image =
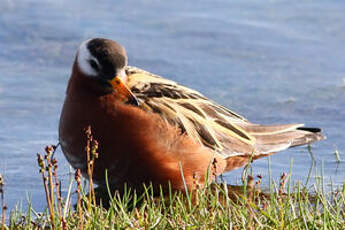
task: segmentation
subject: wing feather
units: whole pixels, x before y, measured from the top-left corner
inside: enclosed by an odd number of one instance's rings
[[[126,70],[128,78],[128,85],[133,93],[136,95],[140,102],[140,107],[144,110],[159,114],[164,120],[171,124],[179,127],[182,133],[185,133],[195,141],[221,154],[225,157],[249,155],[253,154],[262,155],[282,150],[294,145],[309,143],[320,139],[322,135],[317,135],[310,131],[296,130],[304,125],[302,124],[274,125],[259,125],[251,123],[240,115],[208,99],[200,93],[187,87],[180,85],[173,81],[169,80],[135,67],[128,66]]]

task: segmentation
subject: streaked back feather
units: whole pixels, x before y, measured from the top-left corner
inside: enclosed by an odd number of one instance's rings
[[[126,71],[129,77],[128,84],[131,90],[138,98],[140,102],[140,106],[143,110],[153,112],[158,114],[167,122],[180,128],[181,133],[185,133],[195,141],[209,148],[225,157],[257,155],[258,157],[285,149],[292,146],[307,144],[324,138],[320,132],[311,132],[314,130],[299,130],[304,124],[270,125],[264,125],[252,124],[240,115],[208,99],[198,92],[184,86],[179,85],[175,82],[161,77],[135,67],[128,66]]]

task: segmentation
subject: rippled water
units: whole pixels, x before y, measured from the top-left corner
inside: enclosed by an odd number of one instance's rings
[[[337,163],[333,152],[337,149],[345,160],[345,143],[345,45],[345,5],[342,0],[326,1],[321,0],[307,1],[262,1],[258,0],[232,1],[160,1],[156,0],[128,1],[113,1],[21,0],[2,0],[0,4],[0,173],[4,174],[6,185],[6,201],[11,208],[19,201],[31,197],[35,209],[41,210],[46,206],[36,161],[36,152],[41,152],[46,144],[57,144],[57,126],[66,86],[74,56],[79,43],[87,38],[99,36],[116,40],[126,47],[131,64],[165,76],[198,90],[214,100],[246,116],[250,121],[260,123],[302,123],[323,128],[328,140],[314,144],[312,149],[316,163],[313,173],[322,171],[327,182],[340,183],[344,180],[345,162]],[[280,173],[288,171],[290,163],[293,158],[293,179],[305,182],[312,160],[306,147],[299,147],[271,156],[271,168],[273,177],[278,178]],[[64,184],[68,183],[68,165],[60,151],[57,155]],[[267,158],[253,163],[253,173],[267,175]],[[229,183],[235,183],[240,179],[241,170],[236,170],[224,176]]]

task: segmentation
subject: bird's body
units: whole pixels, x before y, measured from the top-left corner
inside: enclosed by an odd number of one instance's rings
[[[292,146],[307,144],[324,138],[318,128],[304,128],[302,124],[278,125],[262,125],[252,124],[243,117],[211,101],[198,92],[171,81],[137,68],[128,66],[124,63],[118,63],[125,54],[124,49],[113,41],[102,39],[93,39],[82,44],[76,57],[68,87],[65,101],[60,119],[59,136],[64,154],[74,168],[79,168],[86,174],[86,155],[85,150],[86,140],[84,129],[90,125],[94,136],[99,143],[99,158],[95,162],[94,179],[99,183],[104,183],[107,168],[110,184],[120,187],[125,183],[132,187],[139,188],[142,184],[151,182],[155,185],[161,185],[166,188],[170,182],[173,189],[180,190],[184,188],[181,172],[182,172],[188,189],[193,188],[196,182],[200,184],[204,183],[209,169],[215,175],[246,165],[250,159],[256,159],[288,148]],[[92,66],[86,66],[93,61]],[[114,55],[109,57],[109,53]]]

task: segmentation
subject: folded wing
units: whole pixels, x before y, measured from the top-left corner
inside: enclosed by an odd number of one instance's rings
[[[180,128],[182,132],[189,136],[197,142],[221,154],[226,158],[230,157],[239,156],[257,155],[259,157],[273,153],[294,146],[306,144],[323,139],[320,128],[306,128],[301,124],[275,125],[260,125],[251,123],[238,114],[226,108],[215,103],[196,91],[161,77],[135,67],[128,66],[126,71],[128,76],[128,84],[131,90],[138,98],[140,102],[140,107],[144,110],[159,114],[167,122]]]

